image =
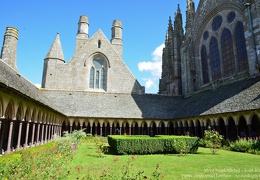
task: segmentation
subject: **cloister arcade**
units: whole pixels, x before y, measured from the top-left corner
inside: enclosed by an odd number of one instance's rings
[[[26,100],[22,98],[0,92],[0,149],[3,152],[9,152],[15,149],[25,148],[46,143],[52,139],[54,134],[61,135],[61,127],[60,125],[64,116],[50,108],[32,101]]]
[[[227,139],[235,140],[240,135],[241,131],[245,131],[248,137],[260,136],[260,110],[243,111],[225,114],[206,115],[202,116],[179,119],[174,119],[170,120],[166,119],[119,119],[99,118],[77,117],[67,117],[59,112],[45,105],[33,100],[27,99],[23,97],[8,93],[0,92],[0,151],[8,153],[15,150],[43,144],[52,140],[55,134],[61,137],[65,131],[71,132],[75,130],[85,129],[85,132],[92,135],[103,136],[114,134],[143,135],[186,135],[202,137],[205,129],[209,126],[218,131]]]
[[[153,134],[154,135],[158,134],[169,135],[187,135],[194,136],[203,137],[203,131],[209,127],[218,131],[227,139],[235,140],[239,136],[242,131],[245,131],[248,137],[254,137],[260,135],[260,111],[258,110],[256,111],[246,111],[226,114],[222,114],[206,116],[202,116],[191,118],[175,120],[159,120],[137,119],[106,119],[84,118],[69,118],[62,123],[62,132],[66,131],[71,132],[75,130],[85,129],[85,133],[89,134],[101,136],[105,136],[113,134],[119,134],[138,135],[142,134],[149,135]]]

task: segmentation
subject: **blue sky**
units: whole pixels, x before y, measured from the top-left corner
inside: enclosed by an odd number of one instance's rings
[[[146,93],[158,93],[159,80],[161,72],[161,54],[166,32],[168,25],[168,19],[170,15],[174,20],[174,14],[177,9],[177,4],[180,4],[181,11],[183,15],[183,22],[185,26],[186,0],[44,0],[40,1],[26,0],[21,1],[17,0],[0,0],[1,11],[0,16],[1,21],[0,26],[0,43],[2,43],[6,27],[9,26],[16,27],[19,32],[19,37],[17,49],[17,61],[18,71],[33,84],[41,84],[44,59],[55,37],[57,32],[59,32],[64,55],[66,63],[73,56],[75,47],[75,41],[78,25],[79,16],[84,15],[88,16],[89,22],[89,36],[91,37],[98,29],[102,30],[109,40],[111,39],[111,29],[113,20],[117,19],[121,20],[123,28],[123,60],[141,85],[146,86]],[[199,0],[194,0],[196,8]]]

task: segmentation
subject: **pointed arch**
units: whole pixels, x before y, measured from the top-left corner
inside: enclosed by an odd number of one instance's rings
[[[8,119],[12,120],[15,116],[14,112],[15,114],[14,109],[14,104],[12,100],[10,100],[6,108],[5,114],[5,118]]]

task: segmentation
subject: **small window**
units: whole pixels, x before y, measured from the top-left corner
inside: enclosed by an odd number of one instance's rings
[[[216,31],[221,27],[222,23],[222,17],[219,15],[217,16],[213,19],[212,28],[213,31]]]
[[[233,22],[236,16],[235,12],[233,11],[232,11],[228,14],[227,19],[228,23],[229,23]]]
[[[101,41],[99,39],[98,44],[98,48],[101,48]]]
[[[206,41],[207,40],[209,36],[209,32],[207,31],[205,31],[203,35],[203,39]]]

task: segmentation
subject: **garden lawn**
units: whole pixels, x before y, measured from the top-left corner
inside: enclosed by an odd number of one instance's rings
[[[84,140],[79,146],[77,153],[69,165],[68,169],[70,169],[68,179],[99,179],[102,175],[105,177],[113,177],[116,179],[123,176],[124,171],[128,176],[133,177],[138,176],[139,173],[142,177],[146,176],[148,180],[158,176],[161,179],[168,179],[172,180],[177,179],[223,179],[260,179],[260,156],[251,154],[241,153],[223,150],[219,150],[216,155],[213,155],[209,149],[205,148],[199,148],[198,154],[176,155],[171,154],[163,155],[127,155],[117,156],[119,155],[106,154],[102,157],[99,157],[95,143],[89,140]]]

